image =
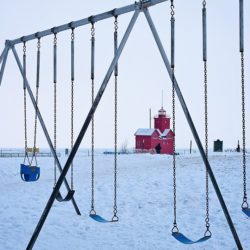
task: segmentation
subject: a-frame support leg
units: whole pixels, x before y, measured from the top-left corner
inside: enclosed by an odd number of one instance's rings
[[[176,93],[178,97],[183,110],[195,140],[198,147],[206,168],[209,174],[212,183],[218,198],[223,211],[225,215],[226,219],[231,231],[238,249],[243,249],[239,238],[226,205],[216,180],[209,162],[204,151],[203,147],[195,127],[182,94],[176,79],[174,77],[174,82],[173,82]],[[153,35],[156,43],[158,47],[163,60],[167,70],[170,77],[171,80],[172,78],[172,73],[170,64],[160,39],[157,31],[154,24],[149,12],[148,9],[144,9],[144,13]]]
[[[11,47],[15,58],[19,69],[21,73],[25,83],[31,100],[35,110],[37,111],[37,115],[42,128],[48,143],[51,151],[56,162],[56,164],[60,172],[62,172],[62,168],[59,160],[55,151],[51,140],[48,132],[41,114],[39,109],[37,105],[33,94],[27,79],[24,74],[22,65],[19,58],[15,48],[14,46],[12,47]],[[81,215],[80,211],[75,201],[74,196],[71,200],[77,214],[80,215]],[[63,180],[66,187],[69,192],[70,188],[70,187],[65,177],[64,176]]]
[[[1,85],[1,84],[3,76],[6,63],[8,55],[9,47],[7,46],[6,45],[0,57],[0,64],[2,63],[0,71],[0,87]]]
[[[1,64],[3,59],[5,55],[5,54],[9,48],[8,45],[5,45],[5,47],[2,52],[0,56],[0,64]]]
[[[48,201],[39,221],[32,236],[28,245],[26,249],[31,250],[33,247],[43,226],[53,204],[57,194],[58,193],[64,179],[76,154],[84,136],[90,123],[98,105],[101,99],[106,88],[113,71],[123,50],[140,12],[139,9],[135,11],[126,31],[120,44],[116,54],[108,70],[100,88],[97,94],[93,104],[89,112],[80,132],[77,138],[63,169],[55,187]],[[15,50],[12,51],[16,54]]]

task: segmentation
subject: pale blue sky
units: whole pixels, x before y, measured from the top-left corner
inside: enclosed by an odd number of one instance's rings
[[[212,142],[219,138],[223,140],[225,148],[235,147],[238,139],[241,139],[240,63],[238,32],[238,1],[225,1],[207,0],[208,16],[208,65],[209,117],[209,146],[212,147]],[[147,128],[149,124],[149,107],[155,115],[161,106],[161,94],[164,90],[164,107],[171,116],[171,86],[169,78],[146,21],[144,15],[140,15],[121,57],[119,67],[120,72],[119,81],[119,147],[126,139],[130,147],[134,147],[134,132],[139,128]],[[4,39],[12,39],[96,14],[119,7],[134,3],[128,0],[85,1],[75,0],[69,1],[59,0],[49,1],[23,0],[3,1],[1,6],[0,25],[0,50],[4,48]],[[202,54],[201,15],[202,1],[176,1],[176,76],[193,119],[203,142],[204,139],[203,69]],[[10,52],[2,85],[0,89],[1,120],[0,127],[0,147],[22,147],[24,143],[23,122],[23,102],[22,79]],[[76,30],[76,108],[75,135],[79,130],[89,109],[91,100],[90,63],[90,26],[84,26]],[[70,31],[58,34],[59,53],[58,92],[58,146],[65,147],[70,145]],[[51,136],[53,128],[53,103],[52,58],[52,36],[42,39],[41,91],[40,98],[40,107]],[[96,90],[103,79],[113,55],[113,18],[96,24]],[[113,147],[113,78],[110,83],[96,112],[96,147]],[[169,1],[156,6],[149,8],[168,55],[170,47],[170,15]],[[250,36],[248,24],[250,23],[250,2],[245,0],[245,46],[246,104],[247,142],[248,148],[250,143],[250,118],[249,114],[250,100],[249,94]],[[192,136],[182,111],[178,102],[177,107],[177,126],[176,131],[177,147],[188,147]],[[31,85],[34,86],[35,74],[36,41],[27,43],[28,65],[28,75]],[[132,13],[119,17],[119,37],[121,38],[131,17]],[[39,126],[38,139],[38,146],[47,147],[46,141]],[[81,146],[90,147],[90,129]],[[29,128],[33,127],[34,114],[30,112],[28,124]],[[33,129],[31,129],[29,135],[30,146]],[[21,56],[21,48],[19,44],[17,48]]]

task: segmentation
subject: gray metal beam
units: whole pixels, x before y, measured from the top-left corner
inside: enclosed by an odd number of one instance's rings
[[[1,85],[4,72],[7,59],[9,50],[9,46],[5,51],[5,54],[4,54],[2,63],[0,73],[0,87]]]
[[[107,86],[113,71],[125,46],[131,32],[141,10],[137,9],[134,14],[122,39],[116,54],[113,59],[111,64],[107,72],[99,90],[89,112],[79,134],[72,149],[61,174],[48,201],[39,221],[31,238],[26,250],[31,250],[33,247],[44,224],[48,215],[53,204],[57,194],[59,191],[63,181],[78,150],[84,136],[90,123],[100,101]]]
[[[5,46],[5,47],[2,52],[0,56],[0,64],[1,64],[7,49],[9,49],[8,46]]]
[[[58,168],[60,172],[62,172],[62,168],[59,160],[55,151],[51,140],[48,132],[41,114],[39,109],[37,105],[33,94],[27,79],[25,76],[22,65],[19,58],[15,48],[14,46],[12,47],[11,47],[15,58],[19,69],[24,80],[24,82],[28,91],[30,98],[34,108],[37,112],[37,116],[41,125],[42,128],[45,136],[49,145],[51,151],[56,162]],[[72,201],[74,207],[77,214],[80,215],[81,215],[80,211],[75,201],[74,196],[71,201]],[[70,187],[65,177],[63,180],[66,187],[68,191],[70,191]]]
[[[163,60],[171,80],[173,77],[173,82],[176,93],[178,97],[184,113],[185,115],[197,145],[201,155],[206,168],[209,174],[212,183],[223,211],[233,236],[238,249],[243,249],[230,215],[218,185],[209,162],[204,151],[203,147],[195,127],[188,109],[178,84],[176,78],[172,76],[172,72],[171,67],[169,61],[162,44],[157,31],[154,24],[149,12],[148,9],[145,9],[144,12],[145,15],[153,35],[156,43],[158,47]]]
[[[150,7],[167,1],[169,0],[144,0],[127,6],[115,9],[96,15],[76,21],[75,21],[62,25],[52,28],[39,32],[9,41],[12,45],[15,45],[21,43],[25,41],[27,42],[28,41],[53,34],[56,32],[57,33],[70,29],[90,24],[92,22],[97,22],[106,19],[132,12],[139,8]]]

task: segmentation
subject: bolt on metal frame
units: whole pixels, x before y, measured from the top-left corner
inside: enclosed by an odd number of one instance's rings
[[[238,249],[243,249],[230,215],[227,208],[213,172],[204,150],[198,134],[195,127],[180,89],[175,76],[172,80],[172,73],[170,64],[148,9],[150,7],[168,0],[141,0],[140,2],[117,9],[112,10],[104,13],[67,24],[13,40],[7,40],[6,45],[0,57],[0,63],[2,63],[0,79],[1,81],[9,49],[11,49],[13,53],[27,89],[33,105],[35,109],[37,109],[38,118],[53,155],[61,174],[54,188],[31,238],[26,249],[28,250],[33,249],[35,243],[44,224],[64,180],[66,187],[68,186],[66,178],[66,175],[77,152],[93,116],[103,95],[112,74],[116,66],[132,30],[140,13],[143,12],[151,30],[171,80],[173,83],[175,91],[194,137],[214,188],[218,199],[227,221]],[[134,12],[131,20],[115,54],[93,103],[85,120],[68,158],[63,168],[62,168],[55,151],[44,122],[27,79],[24,74],[23,68],[14,45],[35,39],[61,32],[70,29],[85,25],[112,17],[121,15],[130,12]],[[77,208],[75,201],[72,199],[75,209]]]

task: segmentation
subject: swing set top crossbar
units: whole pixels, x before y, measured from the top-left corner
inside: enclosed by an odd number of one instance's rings
[[[110,11],[105,12],[100,14],[91,16],[77,21],[73,21],[69,23],[51,28],[46,30],[25,36],[12,40],[7,40],[6,42],[9,46],[13,46],[17,44],[44,37],[45,36],[51,35],[57,33],[70,29],[74,29],[75,28],[93,23],[106,19],[111,18],[115,16],[119,16],[127,13],[132,12],[139,8],[140,9],[147,8],[160,3],[168,1],[169,0],[142,0],[140,1],[130,5],[119,8],[116,8]]]

